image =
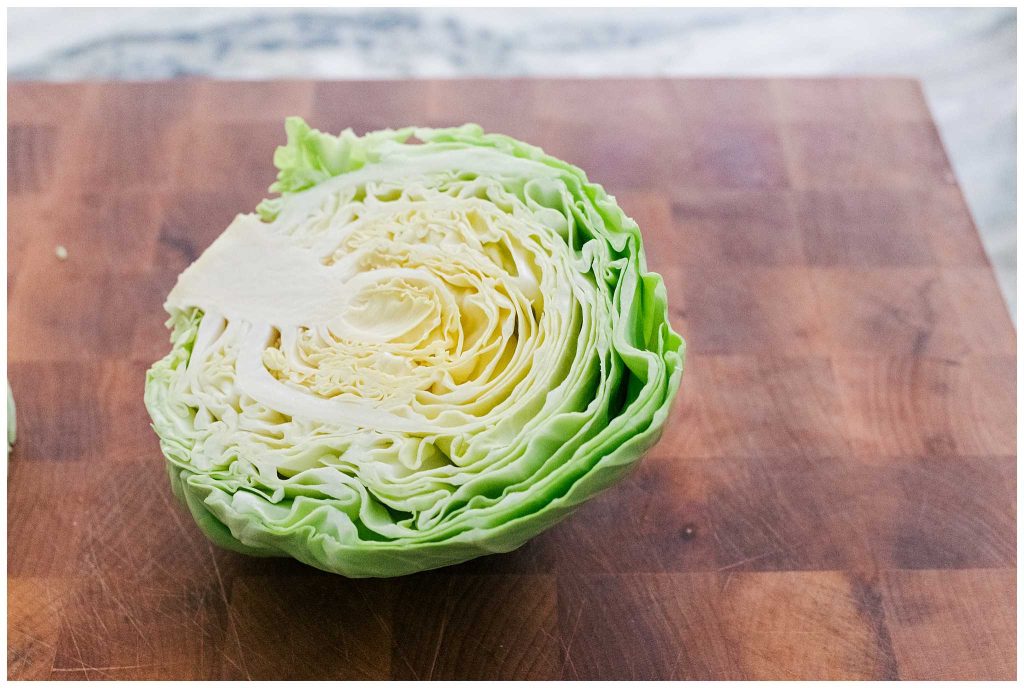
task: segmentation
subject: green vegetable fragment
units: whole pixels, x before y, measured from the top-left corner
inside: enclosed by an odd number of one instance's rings
[[[8,453],[9,455],[16,440],[16,409],[12,390],[8,381],[7,386],[7,434]]]
[[[286,124],[288,142],[273,156],[280,176],[256,214],[240,216],[182,276],[166,301],[173,350],[147,372],[145,399],[166,460],[173,487],[205,533],[222,547],[254,555],[290,556],[322,569],[354,577],[403,575],[516,548],[619,479],[659,437],[680,383],[686,344],[670,327],[663,279],[646,269],[639,228],[583,171],[512,138],[485,133],[477,126],[326,135],[291,117]]]

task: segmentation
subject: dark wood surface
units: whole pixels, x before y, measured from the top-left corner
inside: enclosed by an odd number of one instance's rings
[[[1015,674],[1015,332],[917,82],[897,79],[849,80],[657,80],[302,83],[12,84],[9,91],[8,357],[21,430],[8,477],[8,667],[11,678],[1013,678]],[[585,168],[642,225],[651,266],[666,277],[674,322],[690,343],[682,392],[663,438],[631,477],[519,551],[396,580],[345,580],[287,560],[254,560],[212,547],[173,498],[142,400],[145,369],[169,348],[161,305],[177,274],[217,236],[237,212],[251,210],[274,178],[271,157],[291,113],[324,130],[476,122],[524,139]]]

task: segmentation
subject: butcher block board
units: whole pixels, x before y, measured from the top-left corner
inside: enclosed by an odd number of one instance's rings
[[[1015,332],[917,81],[898,79],[772,80],[312,82],[13,83],[8,90],[8,371],[18,406],[19,439],[8,465],[8,670],[11,678],[321,678],[326,679],[1015,678]],[[523,139],[585,168],[642,226],[649,262],[667,281],[672,321],[690,344],[682,391],[661,440],[629,478],[520,550],[442,570],[390,580],[347,580],[288,560],[247,558],[209,545],[173,495],[142,400],[145,369],[170,348],[161,305],[177,274],[204,250],[238,212],[252,210],[274,178],[272,152],[283,140],[283,118],[296,113],[325,131],[475,122]]]

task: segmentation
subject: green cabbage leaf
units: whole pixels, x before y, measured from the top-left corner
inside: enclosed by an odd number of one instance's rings
[[[401,575],[515,549],[621,478],[659,437],[680,383],[686,345],[670,326],[662,277],[647,270],[639,228],[600,186],[590,183],[581,170],[510,137],[484,133],[476,124],[446,129],[415,128],[333,136],[312,129],[298,117],[286,122],[287,142],[273,156],[279,178],[255,214],[241,214],[180,278],[166,301],[173,349],[147,372],[145,398],[175,492],[210,539],[229,549],[258,556],[290,556],[315,567],[353,577]]]

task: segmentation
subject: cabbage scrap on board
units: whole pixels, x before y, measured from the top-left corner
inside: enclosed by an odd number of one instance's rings
[[[684,340],[670,328],[663,279],[646,269],[640,231],[600,186],[589,183],[583,171],[510,137],[485,133],[477,126],[327,135],[289,117],[286,144],[273,156],[279,178],[255,214],[240,214],[199,259],[182,273],[166,301],[173,350],[147,372],[145,397],[175,491],[208,537],[225,548],[253,555],[290,556],[318,568],[354,577],[401,575],[515,549],[624,475],[659,436],[680,383],[684,359]]]
[[[8,456],[11,452],[16,439],[16,408],[12,390],[8,381],[7,386],[7,448]]]

